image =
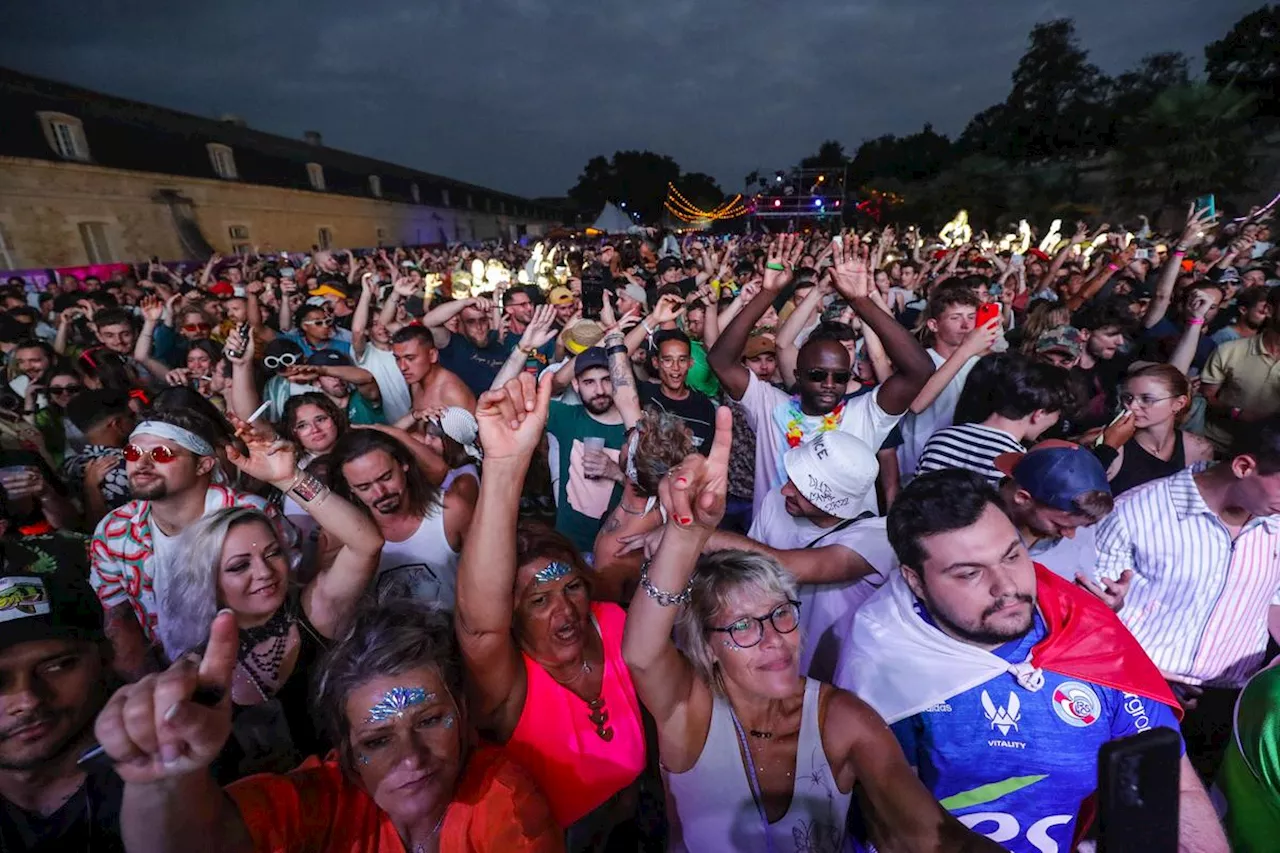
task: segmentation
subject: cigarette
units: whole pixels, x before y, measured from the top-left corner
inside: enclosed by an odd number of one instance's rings
[[[264,402],[255,412],[247,419],[246,423],[252,423],[258,419],[262,414],[268,410],[270,406],[270,402]]]

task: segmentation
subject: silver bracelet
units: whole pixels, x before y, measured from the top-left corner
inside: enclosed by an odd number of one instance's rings
[[[639,581],[641,587],[649,598],[653,599],[659,606],[666,607],[682,605],[690,602],[692,585],[691,577],[683,591],[677,594],[665,592],[655,587],[649,579],[648,572],[651,560],[646,559],[641,566]]]

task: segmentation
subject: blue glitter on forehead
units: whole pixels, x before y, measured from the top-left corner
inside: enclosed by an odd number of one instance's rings
[[[366,723],[372,723],[383,722],[397,716],[401,715],[411,706],[422,704],[434,698],[435,694],[427,694],[422,687],[394,687],[384,693],[382,697],[370,710]]]
[[[549,564],[534,574],[534,581],[540,584],[563,578],[573,570],[570,566],[562,562],[554,561]]]

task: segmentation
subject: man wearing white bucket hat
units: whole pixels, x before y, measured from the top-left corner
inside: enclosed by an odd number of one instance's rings
[[[879,470],[875,451],[860,439],[846,432],[830,431],[787,451],[782,460],[788,480],[766,494],[747,537],[724,531],[712,532],[703,553],[723,549],[740,549],[773,557],[799,581],[800,617],[802,629],[801,671],[818,680],[831,681],[840,647],[850,628],[854,612],[887,578],[898,564],[887,538],[885,519],[862,511],[865,496],[873,489]],[[662,529],[623,541],[633,548],[656,549]]]

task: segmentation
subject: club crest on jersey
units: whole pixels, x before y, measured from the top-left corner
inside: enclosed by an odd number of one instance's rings
[[[1058,717],[1071,726],[1083,728],[1091,725],[1098,720],[1101,712],[1101,703],[1095,691],[1089,685],[1076,681],[1064,681],[1055,688],[1052,699],[1053,708]]]
[[[1016,694],[1010,692],[1007,706],[997,707],[984,689],[981,694],[981,700],[985,715],[993,729],[999,729],[1001,735],[1007,736],[1011,730],[1018,730],[1018,724],[1020,720],[1020,702]]]

